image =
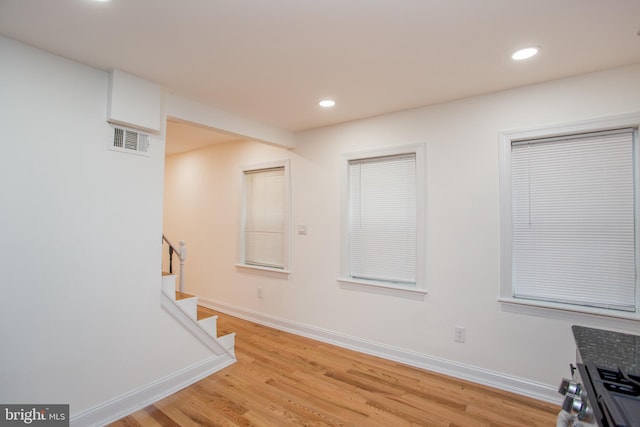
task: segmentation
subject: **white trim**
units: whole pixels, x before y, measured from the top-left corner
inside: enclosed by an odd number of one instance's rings
[[[509,141],[514,140],[536,139],[546,136],[557,136],[588,132],[605,131],[613,128],[636,127],[640,126],[640,112],[630,113],[591,119],[565,123],[559,123],[532,127],[521,129],[512,129],[500,131],[500,136],[509,136]]]
[[[501,304],[503,311],[520,314],[524,314],[556,319],[569,321],[575,323],[586,323],[593,327],[621,329],[626,330],[636,331],[640,320],[640,314],[627,313],[619,311],[565,304],[500,297],[498,300]]]
[[[70,424],[79,426],[98,425],[105,425],[124,417],[174,393],[204,378],[229,366],[236,361],[223,356],[214,356],[178,371],[103,403],[70,416]]]
[[[640,112],[631,113],[580,121],[514,130],[506,130],[499,132],[499,151],[500,211],[500,291],[498,300],[502,305],[504,310],[519,313],[562,318],[574,322],[587,320],[599,324],[605,324],[620,328],[640,320],[640,285],[636,281],[636,313],[627,315],[613,310],[597,309],[562,304],[540,303],[536,301],[513,299],[511,279],[512,275],[512,249],[511,232],[512,228],[511,173],[511,142],[515,141],[601,131],[618,128],[640,128]],[[636,169],[640,167],[640,150],[634,149],[634,162]],[[636,230],[640,230],[640,214],[636,214]],[[640,197],[636,197],[636,212],[640,212]],[[636,174],[636,188],[640,188],[640,174]],[[640,249],[637,242],[636,257],[640,257]],[[638,258],[635,265],[640,265]],[[561,311],[565,312],[561,315],[557,314]],[[607,318],[606,322],[601,319]]]
[[[200,297],[200,305],[237,317],[270,327],[323,342],[393,361],[499,389],[555,404],[561,404],[562,397],[557,392],[557,385],[549,385],[449,360],[431,356],[392,346],[367,340],[314,326],[288,320],[206,298]]]
[[[235,266],[242,269],[256,270],[262,272],[276,273],[276,275],[280,275],[284,277],[288,277],[291,272],[290,270],[279,269],[253,265],[244,264],[236,263]]]
[[[425,143],[414,144],[391,147],[380,149],[346,153],[342,154],[341,177],[341,220],[340,251],[340,275],[339,282],[363,285],[359,289],[366,290],[376,286],[388,289],[399,289],[392,285],[381,282],[371,281],[363,281],[349,277],[350,268],[349,263],[349,243],[348,239],[349,231],[348,225],[349,209],[349,162],[353,160],[409,154],[415,154],[416,164],[416,200],[417,218],[416,229],[417,245],[416,256],[417,260],[416,271],[416,289],[426,293],[426,262],[427,258],[426,243],[426,214],[427,210],[426,181],[426,159],[427,151]],[[356,286],[349,289],[357,290]]]
[[[340,283],[341,288],[349,290],[366,291],[383,294],[410,298],[415,299],[424,300],[424,295],[428,292],[424,289],[418,288],[414,286],[407,286],[393,285],[388,283],[371,281],[360,280],[351,278],[339,278],[335,279]]]

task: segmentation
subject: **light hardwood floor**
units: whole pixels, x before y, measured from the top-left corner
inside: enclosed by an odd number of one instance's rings
[[[542,402],[341,348],[287,333],[199,307],[199,316],[219,315],[218,326],[220,335],[235,331],[237,363],[116,422],[112,426],[357,426],[554,426],[559,407]]]

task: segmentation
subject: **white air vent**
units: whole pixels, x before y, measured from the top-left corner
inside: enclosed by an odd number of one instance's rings
[[[118,151],[149,156],[149,144],[148,135],[140,132],[120,127],[113,126],[113,136],[109,148],[113,150]]]

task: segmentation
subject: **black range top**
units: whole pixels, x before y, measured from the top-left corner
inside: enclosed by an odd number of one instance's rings
[[[617,427],[640,426],[640,336],[577,326],[572,327],[578,350],[579,361],[578,368],[597,422],[604,427]]]

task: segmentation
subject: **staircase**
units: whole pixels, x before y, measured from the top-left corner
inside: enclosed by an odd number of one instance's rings
[[[213,316],[198,320],[197,311],[197,307],[198,297],[189,297],[178,299],[176,297],[176,276],[171,274],[167,275],[162,275],[162,292],[161,301],[162,307],[166,310],[188,330],[215,354],[221,357],[230,359],[223,366],[230,365],[236,361],[234,349],[235,339],[235,333],[231,333],[220,337],[217,336],[217,316]]]

